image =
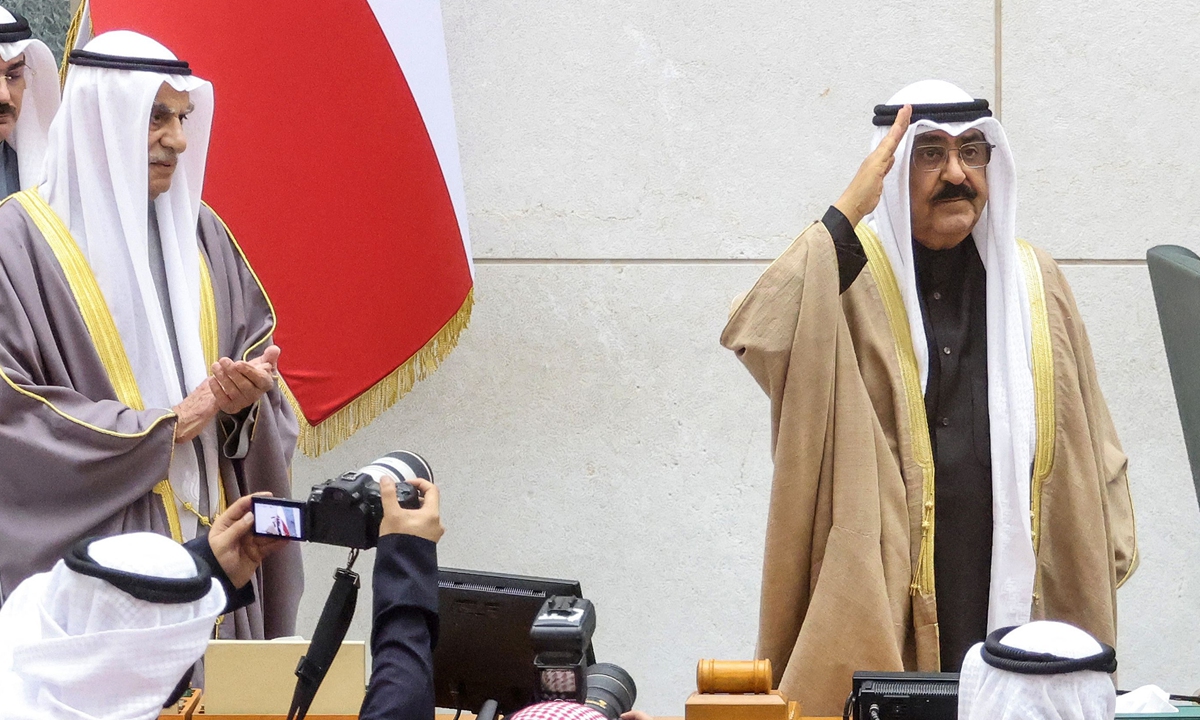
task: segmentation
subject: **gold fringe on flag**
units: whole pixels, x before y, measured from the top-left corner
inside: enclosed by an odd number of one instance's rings
[[[68,27],[59,73],[60,77],[60,88],[65,87],[65,84],[69,66],[68,59],[70,54],[78,40],[88,5],[88,0],[80,0],[79,4]]]
[[[474,300],[473,287],[468,293],[461,307],[433,338],[403,364],[329,417],[315,426],[308,423],[298,402],[285,383],[280,382],[284,393],[294,410],[300,427],[298,447],[306,456],[315,457],[332,449],[375,420],[414,387],[415,383],[428,377],[457,345],[460,335],[468,327]]]

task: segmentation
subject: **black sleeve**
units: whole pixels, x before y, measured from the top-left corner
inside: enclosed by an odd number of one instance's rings
[[[834,240],[839,272],[840,293],[844,293],[851,286],[867,263],[867,257],[853,226],[841,211],[831,205],[822,218],[822,222]]]
[[[410,535],[393,534],[381,537],[377,547],[373,586],[373,621],[371,637],[372,671],[365,698],[359,716],[360,720],[376,720],[399,718],[406,720],[432,720],[434,716],[433,653],[438,631],[438,575],[436,543]]]
[[[215,557],[208,540],[207,533],[185,543],[184,547],[209,565],[211,569],[213,577],[219,581],[225,591],[227,599],[227,604],[222,614],[227,614],[250,605],[255,601],[254,584],[249,582],[240,589],[236,589]]]

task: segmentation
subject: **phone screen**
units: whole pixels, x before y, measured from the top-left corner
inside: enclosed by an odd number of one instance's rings
[[[284,499],[253,497],[252,502],[252,510],[254,517],[254,534],[261,536],[278,537],[293,540],[305,540],[306,530],[303,523],[303,514],[304,502]]]

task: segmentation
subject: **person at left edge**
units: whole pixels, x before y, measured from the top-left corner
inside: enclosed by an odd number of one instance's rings
[[[214,520],[211,532],[181,546],[157,534],[144,532],[81,540],[49,571],[23,580],[0,611],[0,720],[60,717],[153,720],[187,690],[193,664],[203,655],[217,618],[255,601],[251,578],[263,559],[291,544],[283,539],[254,536],[250,497],[242,497]],[[400,508],[393,480],[381,479],[383,514],[375,557],[371,646],[373,665],[368,691],[359,716],[364,720],[434,718],[432,654],[438,628],[436,543],[443,536],[438,489],[422,478],[409,481],[425,494],[418,509]],[[630,720],[649,720],[644,716],[630,716]]]
[[[264,292],[222,221],[200,201],[213,106],[213,88],[157,41],[130,31],[99,35],[72,56],[61,109],[50,128],[43,184],[11,196],[0,208],[0,458],[0,593],[9,594],[23,578],[50,568],[73,543],[86,536],[148,530],[185,542],[201,535],[227,504],[256,491],[287,497],[298,425],[274,378],[280,350],[271,343],[276,319]],[[250,639],[292,634],[303,580],[298,547],[286,547],[267,559],[253,579],[259,602],[240,610],[220,625],[220,637]]]
[[[59,76],[53,55],[46,45],[33,37],[29,24],[23,17],[0,7],[0,142],[0,197],[5,197],[40,180],[49,126],[59,105]]]

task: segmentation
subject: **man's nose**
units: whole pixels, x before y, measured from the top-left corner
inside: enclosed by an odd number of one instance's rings
[[[165,147],[174,150],[177,154],[182,153],[186,150],[187,144],[186,136],[182,124],[178,119],[174,119],[164,133],[161,139],[161,144]]]
[[[947,182],[957,185],[965,181],[966,175],[957,152],[950,152],[942,172],[942,179]]]
[[[12,104],[12,98],[7,80],[7,79],[0,75],[0,103],[8,104]]]

